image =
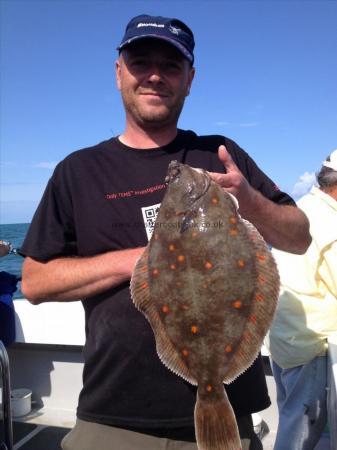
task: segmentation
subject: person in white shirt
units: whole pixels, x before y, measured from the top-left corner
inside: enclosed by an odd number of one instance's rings
[[[270,332],[266,340],[266,344],[271,354],[272,368],[277,387],[277,399],[279,414],[279,422],[274,450],[313,450],[318,441],[327,423],[327,338],[332,334],[337,332],[337,149],[324,162],[316,176],[318,185],[313,187],[310,192],[299,200],[298,205],[306,214],[309,220],[312,242],[305,254],[296,255],[273,249],[278,266],[281,280],[281,289],[279,303]]]

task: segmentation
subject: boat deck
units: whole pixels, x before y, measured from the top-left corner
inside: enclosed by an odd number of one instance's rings
[[[82,383],[83,360],[82,349],[84,342],[84,315],[82,305],[78,302],[67,304],[58,303],[42,304],[37,307],[21,300],[15,302],[16,320],[16,343],[7,348],[11,375],[11,389],[27,387],[32,391],[32,410],[28,415],[14,419],[13,427],[14,435],[14,450],[60,450],[60,443],[63,437],[74,425],[76,407]],[[329,386],[328,393],[330,426],[331,448],[328,435],[324,436],[315,450],[337,450],[337,335],[329,340]],[[256,431],[260,432],[264,450],[273,450],[276,433],[278,418],[275,387],[275,383],[270,371],[269,360],[263,351],[268,388],[272,404],[253,419],[260,419],[261,428],[257,424]],[[0,444],[2,429],[0,419]]]
[[[63,438],[71,428],[75,421],[75,416],[74,411],[56,410],[53,408],[40,408],[35,405],[31,412],[27,415],[20,418],[15,418],[13,424],[14,446],[13,450],[61,450],[60,444]],[[260,431],[264,450],[273,450],[277,424],[277,411],[275,407],[275,387],[269,369],[268,363],[266,363],[267,381],[272,403],[270,407],[261,413],[262,424],[257,427],[256,431]],[[0,443],[3,438],[2,430],[0,430]],[[320,450],[326,450],[327,448]]]
[[[13,450],[61,450],[60,443],[62,439],[69,431],[69,429],[61,427],[40,425],[30,423],[18,422],[13,422],[13,435],[14,445]],[[0,442],[3,440],[2,429],[0,432]]]
[[[73,415],[65,412],[58,414],[54,411],[49,411],[44,408],[42,409],[33,409],[28,416],[15,420],[13,424],[14,446],[13,450],[61,450],[60,444],[63,438],[69,431],[74,424],[75,418]],[[262,439],[263,447],[264,450],[273,450],[276,434],[278,417],[276,405],[276,398],[275,385],[273,379],[268,370],[268,364],[266,364],[267,380],[268,388],[272,403],[270,407],[259,414],[262,421],[256,429]],[[330,440],[328,435],[324,435],[314,450],[330,450]],[[3,439],[3,433],[0,429],[0,443]],[[67,426],[60,426],[66,422]]]

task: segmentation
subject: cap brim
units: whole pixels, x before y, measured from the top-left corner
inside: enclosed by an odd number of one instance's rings
[[[117,48],[119,52],[121,51],[129,45],[134,42],[141,39],[155,39],[164,41],[169,43],[174,46],[177,50],[179,50],[182,55],[193,64],[194,60],[194,56],[179,42],[175,40],[168,37],[156,35],[154,34],[146,34],[142,35],[136,36],[125,41],[120,44]]]

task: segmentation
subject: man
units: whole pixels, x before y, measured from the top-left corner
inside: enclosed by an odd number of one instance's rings
[[[193,422],[195,388],[167,370],[156,355],[153,333],[148,323],[132,304],[129,292],[129,281],[136,262],[148,241],[165,187],[164,181],[169,161],[175,160],[208,170],[218,183],[237,197],[242,215],[253,222],[270,244],[279,248],[300,253],[305,251],[310,241],[307,219],[286,194],[279,192],[248,155],[232,141],[221,136],[200,137],[190,131],[177,130],[177,122],[186,97],[189,93],[194,75],[194,39],[192,31],[180,20],[160,17],[138,16],[130,21],[120,45],[116,68],[117,86],[121,92],[126,114],[125,130],[121,135],[91,148],[76,152],[59,164],[50,181],[21,251],[27,256],[24,266],[22,289],[30,302],[83,300],[86,316],[86,333],[84,383],[79,400],[77,425],[63,443],[64,450],[121,450],[156,450],[163,448],[196,450]],[[254,437],[250,414],[270,405],[261,360],[257,359],[253,366],[227,389],[237,417],[244,448],[248,448]]]
[[[268,345],[271,353],[273,371],[277,386],[277,397],[279,413],[279,424],[274,450],[313,450],[318,441],[327,422],[327,338],[332,334],[337,332],[337,160],[337,149],[324,162],[317,176],[318,187],[314,186],[297,204],[309,217],[312,243],[304,255],[294,255],[280,251],[273,250],[279,267],[282,287],[278,308],[270,332]]]

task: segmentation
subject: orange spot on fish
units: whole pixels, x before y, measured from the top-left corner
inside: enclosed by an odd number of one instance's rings
[[[230,223],[235,224],[237,224],[238,221],[236,217],[235,216],[231,216],[229,219]]]
[[[155,276],[158,275],[159,271],[159,270],[155,268],[155,269],[152,270],[152,274]]]
[[[264,255],[258,254],[256,255],[258,259],[260,262],[264,262],[266,258]]]
[[[206,261],[204,265],[206,269],[211,269],[213,266],[211,262],[207,261]]]
[[[256,316],[255,315],[251,315],[249,318],[249,321],[253,323],[254,324],[256,324],[257,320],[256,321]]]
[[[168,306],[167,305],[163,305],[161,309],[162,309],[162,313],[163,312],[166,314],[170,311]]]
[[[213,389],[212,385],[208,384],[206,387],[206,391],[210,393]]]
[[[239,231],[235,228],[231,228],[229,232],[231,236],[237,236],[238,232]]]
[[[261,284],[265,283],[266,280],[264,276],[260,275],[259,274],[258,280]]]
[[[142,289],[144,289],[148,288],[148,283],[146,282],[144,282],[141,286]]]
[[[233,304],[234,308],[239,309],[242,307],[242,302],[239,300],[237,300],[233,302]]]
[[[175,270],[176,269],[176,265],[175,264],[171,264],[170,267],[170,269]]]
[[[219,202],[219,201],[218,197],[213,197],[211,200],[212,203],[214,204],[218,204]]]
[[[185,260],[185,256],[183,255],[178,255],[177,259],[179,263],[180,262],[183,262]]]
[[[175,250],[175,246],[172,244],[170,244],[168,248],[170,252],[171,251],[174,251]]]
[[[260,302],[264,301],[265,299],[265,297],[261,294],[257,293],[259,294],[256,294],[255,299]]]
[[[228,353],[232,352],[232,346],[231,345],[227,345],[225,349],[225,352]]]
[[[206,283],[204,283],[203,286],[204,289],[207,289],[208,288],[208,284]]]
[[[189,351],[185,349],[183,349],[182,352],[181,352],[184,357],[187,357],[189,355]]]
[[[191,331],[193,334],[197,334],[199,331],[198,327],[194,325],[192,326],[191,327]]]
[[[144,265],[141,269],[142,272],[146,272],[148,270],[148,266],[146,265]]]
[[[194,238],[198,236],[198,233],[195,231],[193,231],[191,235],[192,235],[193,239]]]
[[[241,268],[245,267],[245,261],[240,259],[240,260],[237,261],[237,264],[239,268]]]

